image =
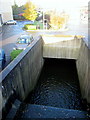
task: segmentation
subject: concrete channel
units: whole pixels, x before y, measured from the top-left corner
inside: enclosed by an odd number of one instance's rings
[[[90,104],[90,73],[89,75],[90,67],[89,61],[90,57],[90,50],[87,45],[84,41],[82,36],[62,36],[58,35],[52,36],[42,35],[44,36],[38,36],[30,46],[24,51],[13,61],[4,69],[0,75],[0,101],[2,101],[0,104],[0,111],[4,110],[3,111],[4,114],[8,114],[7,110],[9,111],[12,106],[12,105],[15,101],[15,99],[17,99],[21,101],[22,104],[24,101],[28,96],[34,89],[36,85],[41,72],[46,58],[53,59],[66,59],[66,60],[70,59],[75,61],[80,85],[81,98],[85,100],[86,100],[87,104]],[[82,116],[85,118],[87,116],[83,116],[82,113],[82,111],[79,117],[82,118]],[[75,111],[75,116],[77,116],[77,111]],[[33,109],[37,109],[35,105],[33,108]],[[61,110],[60,111],[53,108],[54,110],[60,112]],[[59,117],[60,119],[60,116],[53,116],[55,117]],[[74,116],[72,115],[73,116],[68,116],[68,118]],[[48,112],[49,108],[46,108]],[[42,118],[44,117],[46,116],[42,116]],[[46,118],[49,117],[48,115]],[[39,106],[38,106],[39,108],[41,107]],[[71,110],[67,111],[70,112],[70,111]]]

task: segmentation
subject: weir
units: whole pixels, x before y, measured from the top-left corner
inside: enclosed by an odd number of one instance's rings
[[[75,60],[67,59],[67,60],[65,59],[45,58],[44,65],[42,69],[42,71],[39,78],[37,83],[34,89],[29,95],[25,101],[25,103],[40,105],[50,106],[55,107],[67,109],[81,110],[83,109],[83,105],[81,103],[81,96],[79,82],[76,67],[76,62]]]
[[[80,36],[76,37],[78,36],[73,37],[75,36],[65,36],[65,37],[58,35],[52,35],[54,36],[50,35],[52,36],[43,36],[44,43],[43,52],[43,57],[46,58],[58,58],[62,59],[60,58],[69,59],[75,59],[76,61],[76,65],[79,78],[80,85],[82,96],[83,98],[87,99],[87,100],[90,104],[90,81],[89,83],[90,76],[89,71],[90,73],[90,51],[89,46],[85,43],[84,38],[83,38]]]
[[[90,66],[89,62],[90,56],[90,50],[87,44],[84,42],[83,37],[79,36],[59,36],[61,35],[53,36],[49,35],[45,35],[43,36],[38,36],[30,46],[25,50],[13,61],[4,69],[0,75],[1,80],[0,81],[0,101],[2,101],[0,104],[0,111],[4,110],[3,111],[4,114],[8,114],[8,112],[12,106],[12,105],[15,101],[15,99],[17,99],[23,102],[27,97],[31,91],[35,88],[36,85],[42,69],[43,67],[45,57],[46,58],[66,59],[72,59],[76,61],[76,66],[79,79],[80,87],[82,98],[86,100],[88,104],[89,102],[90,104],[90,73],[89,75]]]

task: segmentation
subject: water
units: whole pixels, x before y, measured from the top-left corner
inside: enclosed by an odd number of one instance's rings
[[[32,104],[34,104],[50,106],[62,108],[71,109],[75,109],[82,110],[81,95],[80,90],[78,77],[77,73],[75,60],[69,60],[51,59],[45,59],[45,62],[40,76],[36,86],[34,90],[30,93],[25,102]]]

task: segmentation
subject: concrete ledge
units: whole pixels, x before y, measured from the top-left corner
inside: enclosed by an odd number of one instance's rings
[[[57,30],[47,30],[44,29],[40,30],[26,30],[28,33],[28,31],[31,32],[57,32]],[[58,32],[61,32],[68,31],[68,27],[67,29],[59,29]]]
[[[37,119],[35,118],[39,119],[37,118],[43,118],[41,119],[45,118],[43,119],[47,118],[51,118],[56,119],[61,118],[66,119],[66,118],[70,119],[70,118],[74,119],[77,118],[77,119],[81,118],[85,119],[90,117],[88,116],[87,112],[77,110],[67,109],[52,107],[40,105],[26,105],[22,111],[21,109],[19,113],[18,111],[17,118],[18,119],[28,119],[32,118]],[[23,111],[25,112],[22,112]]]
[[[6,119],[14,119],[15,116],[21,104],[21,102],[20,101],[16,99],[14,103],[13,105],[12,103],[12,107],[7,116]]]

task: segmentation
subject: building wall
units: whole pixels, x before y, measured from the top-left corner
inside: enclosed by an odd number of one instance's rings
[[[13,20],[12,7],[12,3],[8,0],[0,0],[0,13],[1,17],[0,20],[0,24],[3,22],[3,23],[9,20]],[[2,22],[1,21],[2,18]]]

